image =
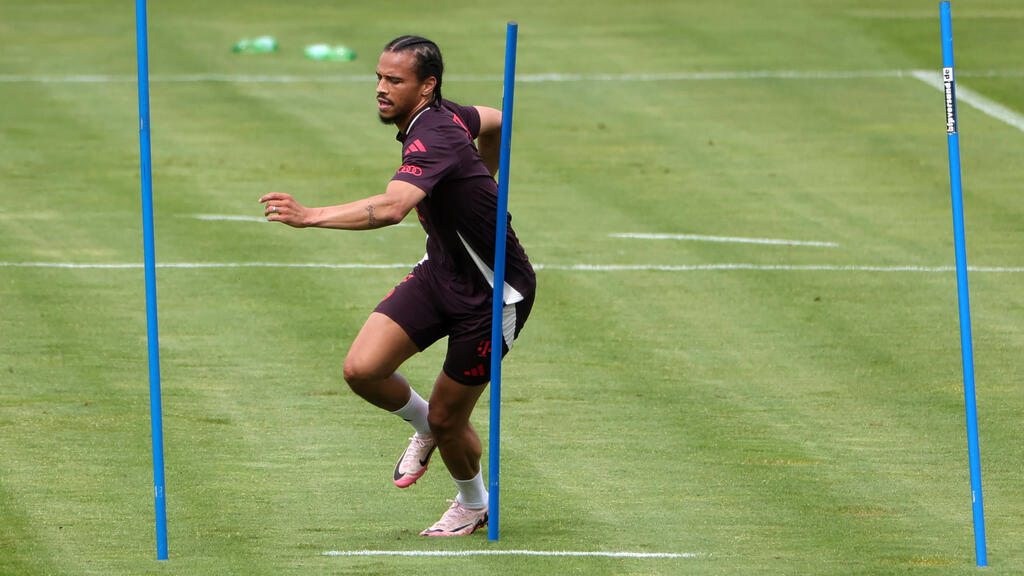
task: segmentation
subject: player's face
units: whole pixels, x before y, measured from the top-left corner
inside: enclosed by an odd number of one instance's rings
[[[415,56],[412,51],[393,52],[386,51],[381,54],[376,72],[378,80],[377,89],[378,110],[381,121],[387,124],[398,124],[403,130],[412,113],[430,98],[433,88],[433,78],[428,78],[423,82],[418,81],[415,71]]]

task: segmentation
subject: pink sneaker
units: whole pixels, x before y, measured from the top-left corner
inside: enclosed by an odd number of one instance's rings
[[[426,472],[430,458],[436,448],[436,444],[431,436],[422,437],[415,435],[396,465],[394,472],[394,484],[402,489],[412,485]]]
[[[476,510],[468,509],[455,500],[447,500],[452,504],[438,522],[429,528],[420,533],[420,535],[431,536],[459,536],[472,534],[477,529],[487,525],[488,519],[488,509]]]

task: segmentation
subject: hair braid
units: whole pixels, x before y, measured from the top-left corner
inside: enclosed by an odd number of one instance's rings
[[[421,82],[432,76],[437,80],[432,95],[432,105],[439,106],[442,98],[441,93],[442,78],[444,66],[440,49],[433,41],[419,36],[406,35],[394,39],[385,46],[385,51],[397,52],[412,51],[416,60],[415,72],[419,81]]]

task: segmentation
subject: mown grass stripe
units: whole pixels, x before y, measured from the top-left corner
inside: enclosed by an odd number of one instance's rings
[[[617,558],[646,559],[671,559],[698,558],[706,555],[695,553],[652,553],[630,552],[584,551],[551,551],[529,550],[472,550],[450,551],[431,550],[415,551],[379,550],[356,550],[352,551],[324,551],[323,556],[332,556],[355,557],[364,556],[439,557],[498,556],[535,556],[558,557],[594,557]]]
[[[668,265],[651,264],[623,265],[578,264],[560,265],[534,264],[535,270],[607,272],[639,271],[693,272],[700,271],[774,271],[813,272],[817,271],[848,272],[893,272],[946,273],[956,271],[953,266],[928,266],[906,265],[883,266],[869,265],[843,265],[833,264],[811,265],[722,263],[720,264]],[[175,269],[267,268],[356,269],[409,269],[415,264],[409,263],[370,264],[366,263],[290,263],[256,262],[194,263],[158,263],[156,268]],[[0,262],[0,268],[114,269],[139,269],[144,266],[140,263],[84,263],[50,262]],[[999,267],[969,266],[968,271],[979,273],[1024,273],[1024,267]]]
[[[811,246],[820,247],[839,247],[839,243],[819,241],[806,241],[782,239],[751,238],[688,234],[629,233],[628,233],[613,233],[608,236],[616,238],[639,239],[672,240],[686,240],[733,243],[743,243],[773,245]]]
[[[524,74],[517,76],[517,81],[528,83],[552,83],[606,81],[612,82],[631,81],[655,82],[672,81],[745,80],[776,79],[803,80],[838,80],[880,78],[910,78],[934,73],[930,71],[914,70],[812,70],[808,71],[790,70],[751,70],[746,71],[644,73],[617,74],[609,73],[546,73]],[[150,83],[196,83],[207,82],[216,83],[317,84],[374,82],[376,77],[369,75],[331,75],[319,76],[219,74],[150,75]],[[0,83],[135,83],[138,79],[132,75],[86,74],[65,75],[0,75]],[[1024,76],[1024,70],[985,70],[958,73],[960,77],[1014,78]],[[445,79],[450,82],[499,82],[502,78],[498,75],[474,74],[450,74]]]

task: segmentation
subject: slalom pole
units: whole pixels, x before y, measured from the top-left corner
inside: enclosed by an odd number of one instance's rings
[[[163,447],[162,418],[156,288],[152,188],[152,173],[150,127],[148,54],[146,0],[136,0],[140,160],[143,221],[147,322],[153,469],[154,476],[157,560],[168,560]]]
[[[957,122],[952,30],[950,3],[944,0],[940,5],[943,61],[943,79],[945,96],[947,136],[954,228],[955,250],[964,388],[973,512],[976,560],[978,567],[987,567],[981,475],[972,342],[963,209],[958,129]]]
[[[498,185],[498,200],[496,218],[496,229],[492,310],[490,413],[489,454],[489,503],[488,540],[499,540],[500,468],[500,422],[501,368],[503,345],[504,280],[505,274],[509,171],[512,128],[517,34],[518,23],[509,21],[507,28],[504,83]]]

